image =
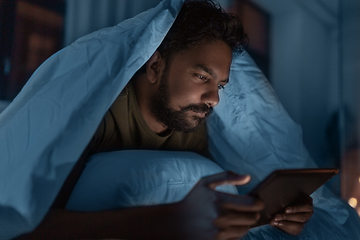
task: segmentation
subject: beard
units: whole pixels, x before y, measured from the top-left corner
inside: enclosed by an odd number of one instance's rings
[[[205,104],[191,104],[178,110],[176,110],[170,107],[170,96],[167,81],[168,83],[168,72],[166,67],[161,78],[159,88],[156,94],[152,97],[150,105],[151,110],[155,117],[156,117],[157,121],[167,126],[171,130],[188,133],[197,131],[201,125],[205,123],[206,118],[213,112],[213,108]],[[205,113],[205,117],[194,116],[190,116],[191,111],[197,113]]]

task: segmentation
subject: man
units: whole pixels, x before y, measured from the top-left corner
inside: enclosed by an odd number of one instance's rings
[[[206,132],[203,124],[219,101],[218,92],[227,85],[233,52],[241,52],[247,40],[241,25],[236,17],[228,15],[210,1],[193,1],[185,4],[171,29],[158,49],[136,74],[108,111],[89,145],[67,180],[54,205],[38,228],[32,233],[22,237],[36,239],[41,238],[58,239],[71,238],[77,239],[92,238],[161,239],[233,239],[243,237],[252,225],[256,223],[263,205],[261,201],[249,197],[232,195],[214,191],[217,186],[225,184],[244,185],[250,180],[250,176],[242,176],[229,172],[203,178],[183,200],[177,203],[91,213],[70,212],[62,209],[83,168],[88,156],[97,152],[125,149],[158,149],[195,151],[206,155]],[[289,208],[287,213],[276,215],[271,224],[290,234],[299,234],[312,213],[312,203],[310,198],[308,202]]]

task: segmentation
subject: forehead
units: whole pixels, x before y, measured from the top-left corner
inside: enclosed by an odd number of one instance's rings
[[[204,43],[200,45],[194,46],[182,52],[174,54],[172,61],[172,66],[176,68],[196,69],[204,71],[218,78],[222,78],[226,79],[229,75],[230,67],[232,59],[232,50],[225,42],[221,41],[214,41],[212,42]]]

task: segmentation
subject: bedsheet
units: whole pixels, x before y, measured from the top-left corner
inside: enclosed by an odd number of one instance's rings
[[[48,210],[67,176],[95,131],[104,114],[135,72],[146,62],[159,45],[173,22],[182,4],[181,0],[165,0],[156,7],[111,28],[101,30],[81,38],[52,56],[39,67],[16,98],[0,115],[0,239],[9,239],[32,230],[39,224]],[[220,97],[221,101],[207,124],[211,154],[217,163],[224,169],[253,175],[252,184],[255,184],[271,170],[280,168],[311,167],[315,165],[303,145],[300,127],[293,122],[279,102],[269,84],[248,55],[235,55],[231,69],[229,85]],[[360,239],[360,222],[355,212],[339,199],[325,189],[317,192],[314,198],[316,208],[320,209],[319,214],[315,214],[313,227],[319,229],[319,237],[310,239],[335,239],[334,236],[340,236],[336,239]],[[265,227],[252,230],[246,239],[280,239],[285,237],[272,228]],[[309,239],[305,231],[298,239]],[[339,235],[334,235],[328,230],[336,230]]]

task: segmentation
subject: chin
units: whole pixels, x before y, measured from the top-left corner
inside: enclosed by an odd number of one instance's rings
[[[205,118],[194,117],[192,121],[190,122],[192,123],[187,124],[187,127],[185,127],[181,130],[186,133],[193,132],[197,131],[201,126],[202,125],[205,123]]]

